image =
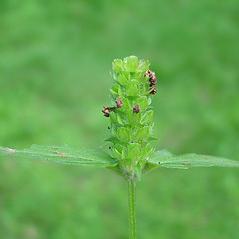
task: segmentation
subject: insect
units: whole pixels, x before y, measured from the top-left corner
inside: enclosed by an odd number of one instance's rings
[[[149,93],[153,95],[155,95],[157,92],[157,86],[156,88],[157,82],[157,78],[155,74],[156,73],[150,70],[147,70],[145,74],[144,75],[149,78],[149,84],[150,82],[149,87],[150,85]]]
[[[116,101],[116,104],[117,108],[121,108],[123,105],[123,103],[121,99],[119,97]]]
[[[156,86],[151,86],[149,92],[150,94],[155,95],[157,93],[157,89]]]
[[[140,106],[139,105],[135,105],[133,108],[133,112],[135,113],[139,113],[140,111]]]
[[[109,107],[103,107],[102,113],[103,113],[105,117],[109,117],[110,116],[111,108]]]
[[[107,106],[106,108],[104,105],[102,112],[103,113],[105,117],[109,117],[110,116],[110,112],[115,110],[117,108],[121,108],[123,105],[123,101],[119,98],[115,101],[116,105],[117,106],[109,107]]]

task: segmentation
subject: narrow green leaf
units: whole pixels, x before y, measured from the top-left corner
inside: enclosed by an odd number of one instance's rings
[[[194,167],[239,167],[239,161],[231,160],[224,158],[213,156],[204,155],[196,154],[186,154],[177,156],[165,150],[161,150],[163,151],[159,151],[155,152],[153,156],[148,161],[148,163],[157,166],[157,165],[162,167],[169,168],[188,169]]]
[[[116,160],[112,158],[102,150],[88,150],[84,149],[78,150],[74,150],[66,146],[61,147],[55,146],[45,146],[33,145],[28,149],[23,149],[21,150],[8,148],[0,147],[0,155],[8,158],[25,159],[42,160],[51,161],[56,163],[76,165],[79,166],[88,166],[109,167],[113,167],[117,164]]]

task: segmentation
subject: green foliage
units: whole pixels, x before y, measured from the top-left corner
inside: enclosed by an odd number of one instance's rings
[[[64,164],[80,166],[89,166],[108,167],[112,167],[116,165],[116,160],[113,159],[107,154],[101,150],[86,150],[88,149],[75,150],[67,146],[63,147],[53,146],[45,146],[33,145],[28,149],[22,149],[22,150],[7,148],[0,147],[0,154],[9,158],[22,159],[44,160],[57,163]]]
[[[153,165],[149,168],[154,167],[176,168],[179,169],[188,169],[194,167],[235,167],[235,168],[239,167],[239,162],[237,161],[227,159],[213,156],[194,154],[186,154],[177,156],[165,150],[161,150],[163,151],[159,151],[155,152],[153,156],[149,159],[148,163]]]

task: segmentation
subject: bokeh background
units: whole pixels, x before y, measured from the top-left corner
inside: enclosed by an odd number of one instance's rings
[[[220,1],[216,0],[203,0],[199,1],[181,0],[164,1],[152,0],[133,1],[87,0],[0,0],[0,145],[5,146],[23,148],[32,144],[55,145],[68,144],[75,147],[83,146],[94,147],[101,145],[107,134],[107,121],[100,112],[103,105],[109,102],[110,73],[112,59],[133,55],[152,60],[152,69],[158,74],[160,81],[159,93],[154,99],[156,131],[159,136],[158,147],[167,148],[176,153],[193,152],[212,154],[239,160],[239,4],[237,0]],[[58,166],[39,162],[0,160],[0,237],[4,239],[73,239],[78,238],[113,239],[127,239],[128,226],[127,215],[127,190],[124,181],[110,171],[90,168],[79,168]],[[169,238],[178,239],[238,239],[239,213],[239,172],[235,169],[214,169],[195,169],[188,171],[162,169],[146,176],[139,186],[137,194],[138,199],[137,210],[138,234],[141,239]]]

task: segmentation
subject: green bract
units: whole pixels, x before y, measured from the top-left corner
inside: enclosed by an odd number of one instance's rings
[[[134,56],[130,56],[122,60],[118,59],[114,60],[112,66],[113,72],[112,74],[114,82],[112,89],[110,91],[113,106],[108,107],[104,107],[103,112],[106,117],[109,117],[111,137],[108,140],[111,144],[110,148],[112,157],[118,159],[118,168],[123,175],[128,179],[136,179],[140,178],[147,161],[154,151],[153,138],[153,128],[154,124],[153,119],[153,113],[151,105],[151,101],[152,95],[151,90],[153,86],[156,91],[156,80],[153,85],[151,81],[151,75],[156,78],[153,72],[149,71],[149,61],[141,60]],[[106,116],[105,112],[108,108],[108,113]]]

